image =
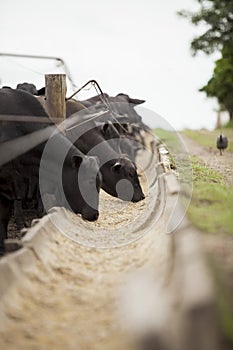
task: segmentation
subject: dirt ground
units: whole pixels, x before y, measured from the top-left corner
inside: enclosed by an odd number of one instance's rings
[[[222,156],[220,156],[219,151],[216,149],[201,146],[197,143],[186,136],[182,134],[181,136],[185,144],[190,155],[194,155],[203,161],[206,166],[220,173],[223,177],[225,183],[231,186],[233,185],[233,153],[226,150]],[[226,235],[219,232],[219,235],[203,235],[205,245],[206,249],[209,254],[215,261],[217,266],[226,276],[226,280],[229,285],[231,290],[233,291],[233,236]]]

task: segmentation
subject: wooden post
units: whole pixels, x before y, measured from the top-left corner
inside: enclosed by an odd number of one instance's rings
[[[57,119],[61,121],[65,120],[66,116],[66,103],[65,101],[67,88],[66,85],[66,75],[64,74],[47,74],[49,75],[45,75],[46,95],[46,109],[51,119]]]
[[[216,129],[221,129],[222,125],[221,124],[221,113],[219,110],[217,113],[217,116]]]

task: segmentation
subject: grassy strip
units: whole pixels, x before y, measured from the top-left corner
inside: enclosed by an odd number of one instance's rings
[[[224,184],[223,177],[218,173],[213,170],[206,167],[202,161],[195,157],[191,157],[191,163],[193,170],[193,191],[191,203],[187,213],[190,220],[199,229],[206,232],[216,234],[220,232],[233,235],[233,217],[232,213],[233,203],[233,188]],[[184,163],[183,165],[177,157],[181,150],[181,149],[178,133],[156,128],[154,131],[155,135],[159,137],[161,141],[165,143],[171,155],[171,160],[174,164],[183,180],[185,176]],[[216,139],[219,133],[218,129],[212,132],[205,130],[187,130],[183,132],[191,138],[200,144],[209,147],[215,147]],[[233,129],[224,129],[223,131],[228,137],[233,139]],[[190,176],[190,171],[187,171],[187,175]]]
[[[163,143],[166,145],[169,152],[172,156],[176,156],[179,152],[180,154],[181,149],[183,146],[181,143],[179,136],[179,133],[175,132],[177,131],[172,131],[166,130],[159,128],[155,128],[157,129],[153,129],[153,131],[154,135],[158,137],[162,143]]]
[[[183,144],[180,139],[179,135],[176,131],[172,131],[159,128],[154,128],[153,131],[154,135],[159,138],[161,142],[165,145],[169,153],[169,156],[171,164],[171,168],[174,169],[179,168],[179,166],[184,166],[184,164],[181,165],[180,154],[183,154],[183,160],[186,164],[187,162],[188,154],[184,154],[187,153],[185,149],[184,148]]]
[[[188,129],[181,132],[183,133],[201,145],[206,147],[210,147],[214,149],[216,149],[216,143],[217,137],[220,133],[220,130],[215,130],[211,131],[203,129],[201,130],[190,130]],[[231,128],[224,128],[221,130],[224,135],[228,137],[229,144],[228,145],[227,151],[229,151],[233,152],[233,129]]]
[[[193,175],[193,193],[191,203],[188,210],[188,216],[195,226],[197,226],[200,230],[215,234],[219,232],[233,235],[233,217],[232,213],[233,203],[233,188],[223,183],[223,179],[221,175],[211,169],[205,167],[201,161],[194,157],[192,157]]]
[[[223,233],[233,235],[233,217],[232,213],[233,203],[233,188],[223,183],[223,177],[215,171],[204,166],[203,162],[195,157],[191,158],[193,169],[193,191],[191,203],[187,213],[190,220],[197,227],[201,230],[210,234],[216,234]],[[219,298],[217,305],[221,327],[222,337],[231,349],[233,345],[233,303],[231,295],[231,289],[228,289],[220,271],[215,271]]]
[[[206,167],[202,161],[195,157],[191,157],[191,161],[193,170],[192,178],[193,182],[193,191],[191,203],[187,214],[191,222],[202,231],[209,234],[216,234],[223,233],[233,235],[233,217],[232,213],[233,203],[233,188],[224,184],[223,176],[213,170]],[[219,294],[218,307],[223,338],[229,343],[229,349],[233,344],[233,319],[232,312],[233,308],[230,293],[224,281],[218,281]],[[212,132],[204,130],[197,131],[185,130],[185,134],[203,146],[216,148],[216,141],[219,131]],[[177,151],[177,134],[159,129],[153,131],[168,147],[169,152],[171,153],[176,165]],[[233,129],[223,129],[223,134],[227,135],[229,140],[233,140]],[[229,143],[229,147],[227,151],[233,151],[233,144]],[[180,173],[180,167],[184,176],[185,174],[182,168],[182,163],[177,168]],[[221,274],[217,273],[216,280],[218,280]],[[187,175],[190,176],[189,170]]]
[[[220,287],[219,290],[219,294],[220,294],[218,302],[218,307],[220,315],[220,318],[222,329],[224,339],[226,339],[229,345],[229,349],[233,347],[233,315],[232,313],[233,309],[233,305],[231,293],[229,291],[225,286],[225,282],[222,280],[219,281],[217,276],[218,283]]]

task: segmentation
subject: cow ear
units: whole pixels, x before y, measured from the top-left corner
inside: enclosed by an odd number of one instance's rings
[[[116,162],[111,168],[112,172],[119,172],[120,168],[121,170],[122,165],[118,162]]]
[[[72,155],[72,167],[75,168],[79,168],[79,167],[81,164],[83,159],[82,157],[78,155],[74,155],[73,157]]]
[[[131,103],[137,105],[141,104],[145,102],[145,100],[137,99],[129,98],[129,103]]]
[[[41,96],[45,95],[45,87],[40,88],[42,89],[37,90],[39,96]]]

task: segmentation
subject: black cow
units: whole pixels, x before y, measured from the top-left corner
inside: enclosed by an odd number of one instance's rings
[[[145,100],[131,98],[128,94],[120,93],[114,97],[110,96],[106,93],[103,93],[103,95],[97,95],[92,97],[85,100],[77,101],[76,99],[72,99],[68,100],[66,105],[67,113],[67,117],[74,113],[78,111],[75,103],[79,102],[79,110],[86,108],[88,108],[90,112],[98,112],[105,109],[106,111],[106,107],[109,107],[115,115],[115,116],[107,114],[104,119],[106,121],[113,121],[117,120],[122,123],[142,123],[141,117],[136,111],[134,107],[141,104],[145,102]],[[28,92],[35,91],[33,85],[25,83],[20,85]],[[41,95],[45,94],[45,88],[43,88],[37,91],[39,92],[33,94],[37,95]],[[88,115],[86,114],[82,116],[84,119],[88,119]],[[40,100],[42,103],[44,101]]]
[[[141,117],[136,111],[134,107],[135,105],[124,102],[118,102],[109,100],[108,104],[100,103],[89,107],[90,112],[95,112],[97,113],[102,111],[106,111],[109,109],[110,112],[105,114],[105,117],[101,120],[105,121],[109,121],[115,122],[117,121],[121,123],[141,123],[142,119]],[[82,103],[83,105],[83,100]]]
[[[97,95],[92,97],[85,100],[79,101],[87,108],[92,107],[94,105],[98,104],[102,104],[103,102],[103,100],[108,100],[110,96],[106,93],[104,93],[102,97],[102,95]]]
[[[131,161],[135,162],[137,151],[142,148],[142,144],[141,146],[140,143],[136,141],[134,135],[131,133],[129,133],[128,128],[129,124],[124,123],[122,124],[118,123],[106,122],[104,123],[97,123],[97,127],[103,136],[106,140],[110,140],[110,143],[113,149],[117,152],[119,152],[128,156]]]
[[[86,156],[80,151],[65,137],[59,131],[50,137],[49,146],[44,142],[33,148],[26,153],[19,156],[15,159],[0,167],[0,252],[3,253],[4,249],[3,241],[7,236],[7,226],[11,215],[11,211],[16,200],[27,200],[27,196],[30,186],[28,180],[30,180],[32,173],[38,187],[39,185],[39,169],[42,177],[47,180],[41,184],[42,193],[52,193],[56,196],[57,205],[65,206],[77,213],[81,213],[83,218],[91,221],[98,219],[98,200],[101,181],[98,162],[96,157],[90,157]],[[42,116],[47,117],[45,112],[38,101],[30,94],[24,91],[11,89],[0,89],[0,114],[10,114]],[[32,133],[45,128],[47,124],[16,122],[18,123],[7,122],[3,122],[1,126],[0,138],[3,145],[18,137]],[[59,170],[61,173],[61,182],[58,176]],[[40,164],[42,153],[44,161]],[[60,163],[63,155],[64,164]]]
[[[110,103],[113,113],[105,113],[101,118],[101,127],[99,124],[99,129],[106,140],[115,139],[111,144],[112,148],[118,152],[128,155],[130,160],[135,161],[137,151],[142,148],[145,144],[140,132],[141,119],[141,118],[134,109],[134,105],[143,103],[145,100],[131,99],[127,94],[119,94],[114,98],[110,97],[106,94],[104,96],[109,98]],[[77,122],[80,123],[84,121],[88,121],[93,113],[102,111],[106,111],[106,107],[99,98],[99,94],[87,100],[81,102],[74,99],[68,100],[66,103],[66,116],[69,117],[73,114],[76,113]],[[84,106],[89,107],[87,110]],[[123,115],[118,113],[125,113]],[[132,122],[137,123],[137,124],[130,123]]]
[[[141,116],[139,115],[134,107],[145,102],[145,100],[131,98],[128,94],[120,93],[114,97],[108,96],[106,93],[104,100],[108,102],[104,105],[102,96],[97,95],[85,101],[81,101],[84,106],[89,107],[90,112],[96,112],[105,111],[110,107],[110,113],[105,113],[102,118],[102,122],[107,122],[111,121],[119,133],[120,137],[117,147],[121,149],[122,152],[128,155],[131,160],[135,161],[136,154],[138,150],[145,147],[145,142],[143,132],[144,129],[146,132],[150,131],[150,128],[142,122]],[[87,120],[87,116],[83,116],[83,120]]]
[[[119,133],[111,123],[107,122],[103,123],[102,131],[97,127],[95,122],[88,120],[93,113],[93,109],[87,109],[78,101],[73,99],[66,102],[66,117],[68,118],[75,114],[73,126],[77,125],[66,132],[66,135],[75,145],[79,149],[85,154],[96,156],[100,159],[101,164],[102,184],[102,188],[109,194],[120,198],[124,200],[131,200],[135,202],[139,201],[145,198],[139,182],[136,168],[134,162],[136,153],[138,146],[133,145],[131,149],[128,141],[120,141],[125,144],[124,149],[129,155],[129,157],[121,153],[120,146],[117,146],[116,138],[119,137]],[[128,184],[131,183],[132,187],[130,191],[130,195],[125,195],[127,192],[127,187],[124,194],[117,193],[116,188],[116,184],[122,179],[128,180]],[[79,122],[87,120],[88,121],[85,125],[78,127]],[[102,144],[97,151],[95,145]],[[112,141],[108,139],[113,138],[115,139]],[[108,140],[108,143],[103,141]]]
[[[67,137],[85,154],[99,157],[102,177],[102,188],[108,193],[113,196],[126,200],[137,202],[145,198],[140,185],[135,164],[126,156],[120,152],[114,149],[114,145],[110,139],[107,142],[96,126],[95,122],[91,120],[87,123],[75,125],[75,115],[73,118],[74,124],[66,130]],[[124,182],[125,188],[125,192],[121,191],[117,191],[118,182],[122,180],[128,180]]]
[[[132,98],[128,95],[124,93],[119,93],[114,97],[110,96],[106,93],[103,93],[103,95],[97,95],[82,101],[78,101],[75,99],[71,99],[66,102],[67,117],[83,109],[88,108],[90,113],[94,112],[98,112],[102,110],[106,110],[106,102],[111,109],[115,115],[110,114],[106,114],[104,119],[101,120],[105,121],[113,121],[113,123],[117,119],[119,123],[138,123],[143,130],[150,129],[142,122],[141,117],[136,111],[134,107],[141,104],[145,102],[145,100],[138,99]],[[39,99],[44,109],[46,109],[44,98],[41,96],[45,95],[45,87],[38,90],[34,84],[24,82],[26,83],[17,84],[17,89],[22,89],[32,94],[38,96],[39,94]],[[88,119],[88,114],[82,115],[82,117],[84,120]]]
[[[130,160],[134,161],[137,148],[134,145],[131,153],[130,154],[131,159],[121,152],[119,144],[118,148],[115,136],[119,135],[118,131],[108,122],[104,124],[101,133],[95,122],[89,119],[93,112],[92,108],[86,109],[80,108],[80,102],[73,100],[71,101],[67,101],[66,116],[71,118],[74,114],[74,123],[72,127],[66,131],[66,135],[76,146],[79,149],[85,154],[96,156],[100,159],[102,179],[102,188],[108,193],[113,196],[118,197],[124,200],[131,200],[135,202],[142,200],[145,198],[140,185],[135,164]],[[127,187],[124,193],[117,192],[116,185],[120,180],[127,180],[124,186],[131,184],[131,188],[128,192]],[[109,135],[107,138],[109,142],[105,142],[109,127],[111,131],[110,135],[115,133],[114,140],[109,140]],[[79,126],[80,121],[87,121],[84,124]],[[72,108],[69,108],[69,102],[72,103]],[[98,145],[102,145],[97,148],[95,147]]]
[[[25,91],[37,96],[44,95],[45,93],[45,87],[42,88],[38,90],[37,89],[35,85],[31,83],[23,82],[25,83],[21,83],[17,84],[16,90],[17,89],[23,90]]]
[[[106,93],[104,93],[102,97],[102,95],[97,95],[85,100],[80,101],[83,105],[87,107],[87,108],[93,106],[93,105],[103,103],[103,100],[107,100],[109,102],[131,103],[135,105],[137,105],[141,104],[145,102],[145,100],[131,98],[129,95],[122,93],[117,94],[114,98],[110,96]]]
[[[110,141],[101,146],[101,151],[96,153],[92,150],[96,145],[104,142],[104,141],[110,137],[106,137],[107,130],[104,130],[105,135],[103,136],[96,127],[95,123],[92,123],[89,131],[87,132],[81,128],[74,128],[66,134],[76,146],[78,148],[85,154],[91,152],[90,154],[100,157],[102,163],[101,172],[103,176],[103,181],[102,188],[110,194],[117,197],[116,189],[116,185],[119,180],[126,179],[131,183],[134,191],[133,192],[132,201],[138,201],[144,199],[144,197],[138,178],[134,162],[136,153],[139,146],[132,141],[131,145],[129,140],[120,140],[121,147],[123,150],[123,155],[120,149],[120,145],[116,147],[117,141]],[[102,110],[103,105],[97,103],[99,96],[96,96],[88,100],[88,106],[94,102],[96,104],[87,109],[82,102],[73,99],[66,101],[66,118],[70,117],[74,114],[76,114],[75,124],[84,121],[88,121],[93,112],[98,112]],[[121,116],[122,122],[132,120],[141,121],[141,117],[136,112],[133,107],[134,105],[143,103],[145,100],[131,99],[127,94],[120,94],[115,97],[109,97],[106,93],[104,98],[109,98],[110,103],[112,108],[118,111],[119,108],[123,108],[122,113],[130,113],[127,115]],[[108,113],[101,120],[107,122],[106,125],[109,124],[109,119],[115,121],[115,115],[112,119],[112,115]],[[45,109],[45,104],[43,98],[40,97],[39,101]],[[125,199],[125,196],[118,195],[120,198]],[[110,157],[111,158],[111,162],[105,160]],[[80,132],[83,134],[79,138]],[[126,158],[125,152],[128,156]],[[116,168],[113,166],[117,164]],[[94,108],[98,105],[97,109]]]

